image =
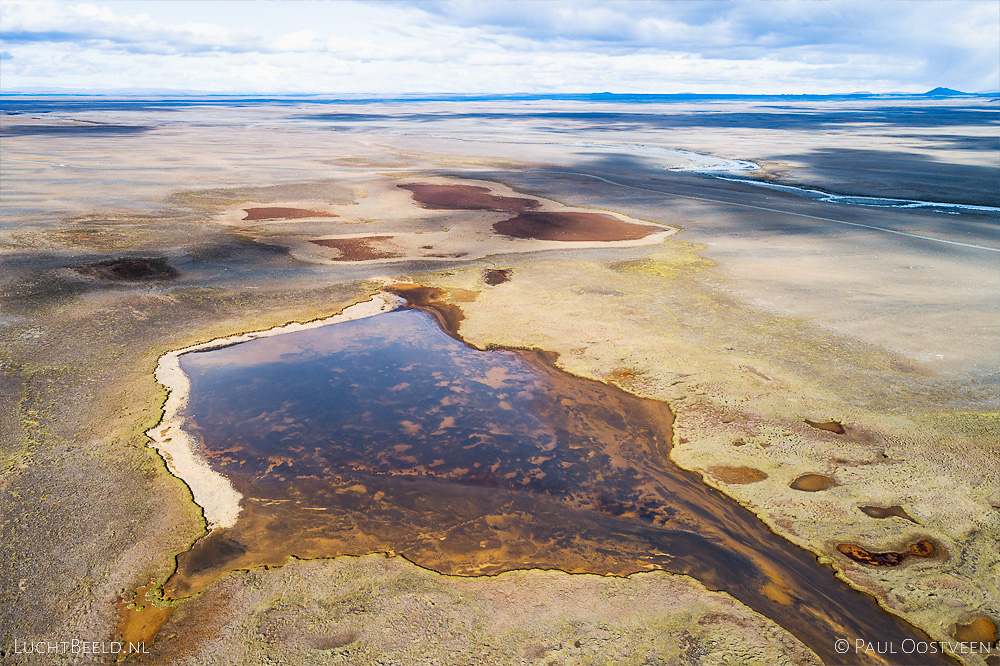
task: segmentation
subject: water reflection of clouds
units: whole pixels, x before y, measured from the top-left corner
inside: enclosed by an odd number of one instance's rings
[[[235,527],[208,536],[179,558],[179,570],[164,588],[170,596],[188,596],[229,570],[284,562],[289,555],[307,558],[390,551],[440,572],[470,575],[533,567],[621,574],[656,568],[693,575],[712,588],[723,589],[793,630],[819,652],[834,628],[890,636],[902,630],[873,604],[842,585],[810,555],[777,538],[752,514],[668,461],[673,415],[664,403],[640,399],[613,387],[560,372],[541,353],[478,351],[447,335],[423,312],[396,311],[365,319],[257,341],[278,346],[280,354],[255,354],[236,346],[211,352],[217,356],[248,354],[248,365],[206,367],[192,379],[191,408],[194,429],[203,437],[212,465],[230,478],[247,499]]]

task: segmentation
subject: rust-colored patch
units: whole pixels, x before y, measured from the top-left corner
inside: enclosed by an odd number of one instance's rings
[[[464,318],[464,314],[460,307],[447,303],[449,292],[445,290],[437,288],[408,283],[397,283],[383,288],[388,292],[406,299],[408,307],[423,309],[435,316],[441,326],[451,337],[459,339],[458,332],[459,325]]]
[[[490,286],[494,286],[508,282],[513,271],[512,269],[490,269],[485,271],[484,270],[483,278],[485,283]]]
[[[899,504],[886,507],[870,506],[860,506],[858,507],[862,512],[871,517],[879,519],[884,519],[895,516],[908,520],[914,523],[919,522],[912,518]]]
[[[919,557],[932,557],[936,551],[934,544],[929,540],[924,539],[916,542],[908,547],[909,554]]]
[[[252,208],[242,209],[248,214],[242,219],[245,221],[259,221],[308,218],[313,217],[324,217],[331,218],[338,217],[338,215],[330,213],[305,209],[286,207],[256,207]]]
[[[765,479],[769,476],[761,470],[755,468],[744,466],[721,466],[711,466],[707,470],[711,476],[727,484],[748,484],[758,482]]]
[[[515,217],[495,223],[492,228],[500,234],[516,238],[557,241],[600,241],[605,242],[641,239],[661,230],[652,227],[624,222],[618,218],[607,214],[584,212],[544,212],[534,211],[521,213]]]
[[[831,478],[823,475],[810,473],[802,475],[793,480],[789,487],[796,490],[811,492],[816,492],[825,490],[838,484]]]
[[[456,303],[465,303],[474,302],[477,298],[480,292],[473,290],[469,290],[451,287],[448,290],[449,300]]]
[[[503,212],[519,212],[536,209],[540,205],[537,200],[517,197],[507,197],[494,194],[486,187],[467,185],[445,185],[412,183],[397,186],[411,192],[415,201],[423,208],[437,210],[487,210]]]
[[[838,551],[855,561],[874,566],[896,566],[902,563],[909,553],[886,552],[884,553],[878,553],[872,552],[853,544],[839,544],[837,547]]]
[[[610,377],[619,382],[626,382],[634,380],[639,374],[634,369],[628,368],[622,368],[616,370],[611,373]]]
[[[839,544],[836,549],[851,559],[861,563],[876,566],[897,566],[910,556],[925,558],[933,556],[937,549],[932,541],[924,539],[909,545],[903,552],[872,552],[854,544]]]
[[[808,419],[804,419],[805,423],[814,428],[832,432],[836,434],[843,434],[846,432],[844,427],[840,422],[832,420],[831,421],[821,422],[813,421]]]
[[[983,616],[973,619],[966,623],[960,623],[956,625],[953,631],[953,635],[957,641],[975,643],[986,643],[991,645],[995,645],[998,637],[998,628],[996,624],[988,618]]]
[[[380,259],[397,258],[404,256],[391,244],[392,236],[370,236],[366,237],[355,237],[311,240],[311,242],[322,247],[328,247],[340,250],[341,255],[333,260],[340,261],[364,261]]]
[[[130,602],[120,597],[116,603],[119,618],[117,628],[118,634],[124,644],[122,653],[127,655],[130,651],[140,653],[151,644],[156,634],[167,620],[173,610],[174,606],[158,607],[152,602],[151,592],[154,586],[152,582],[150,584],[137,588],[134,593],[134,601]]]

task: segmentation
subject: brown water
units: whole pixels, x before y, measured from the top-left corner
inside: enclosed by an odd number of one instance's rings
[[[833,479],[824,475],[810,473],[799,476],[789,484],[792,489],[808,492],[817,492],[829,489],[831,487],[838,485]]]
[[[533,567],[613,575],[660,568],[694,576],[712,589],[722,589],[784,626],[829,663],[887,663],[880,657],[851,654],[848,660],[833,651],[835,639],[900,642],[923,635],[879,609],[872,599],[843,585],[809,553],[774,535],[751,513],[668,460],[673,415],[665,403],[637,398],[612,386],[562,373],[544,351],[477,351],[441,329],[437,321],[454,325],[460,317],[446,307],[438,320],[423,311],[401,311],[181,356],[181,364],[192,380],[188,427],[200,437],[211,465],[230,478],[246,500],[235,527],[217,531],[180,556],[178,570],[163,588],[173,598],[190,596],[227,571],[261,565],[280,565],[291,555],[308,558],[388,551],[445,574],[476,575]],[[891,663],[931,663],[932,656],[896,654]],[[435,305],[433,294],[411,289],[413,300]]]
[[[899,505],[892,505],[887,507],[869,506],[860,506],[858,507],[862,512],[871,517],[878,519],[884,519],[892,517],[899,517],[914,523],[919,524],[917,520],[912,517]]]

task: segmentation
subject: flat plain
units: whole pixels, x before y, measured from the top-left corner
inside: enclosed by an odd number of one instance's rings
[[[129,658],[140,663],[722,663],[838,663],[833,641],[854,640],[869,616],[918,640],[982,642],[993,649],[948,656],[965,664],[998,663],[1000,513],[1000,276],[998,102],[988,97],[676,98],[122,99],[9,96],[0,101],[2,241],[3,616],[0,655],[5,663],[31,663],[14,642],[146,640],[150,653]],[[243,522],[226,523],[197,480],[178,478],[156,448],[174,436],[161,421],[168,389],[155,378],[164,354],[219,339],[330,317],[380,294],[431,314],[454,340],[477,350],[521,350],[551,386],[574,386],[561,432],[600,431],[613,417],[587,417],[617,400],[656,407],[620,407],[622,433],[657,412],[664,446],[590,445],[611,462],[572,468],[566,454],[494,462],[508,477],[491,483],[435,448],[357,463],[337,494],[333,521],[293,525],[340,525],[334,537],[298,541],[260,527],[264,494],[241,484]],[[747,555],[755,573],[739,581],[681,561],[700,551],[656,550],[652,539],[674,523],[723,553]],[[194,436],[190,449],[215,470],[264,464],[255,479],[267,481],[275,466]],[[699,510],[673,512],[667,470],[713,495]],[[815,590],[826,586],[869,610],[833,627]],[[408,516],[407,534],[390,516],[444,498],[461,507],[437,523]],[[527,492],[484,518],[470,484],[511,494],[514,483]],[[755,539],[804,563],[794,571],[745,553]],[[841,663],[923,663],[931,656],[852,654]],[[401,476],[416,479],[403,505],[379,504]],[[568,469],[584,469],[569,496],[546,484]],[[764,536],[725,542],[740,520]],[[558,521],[580,526],[573,538],[549,536]],[[634,481],[610,484],[612,468]]]

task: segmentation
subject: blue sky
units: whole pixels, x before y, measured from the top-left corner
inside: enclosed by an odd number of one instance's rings
[[[632,92],[773,93],[922,92],[940,85],[968,91],[1000,90],[1000,4],[995,0],[970,1],[828,0],[637,1],[475,0],[410,2],[169,0],[72,2],[57,0],[0,0],[0,87],[6,91],[43,88],[112,89],[170,89],[228,93],[251,92],[385,93],[430,92]]]

